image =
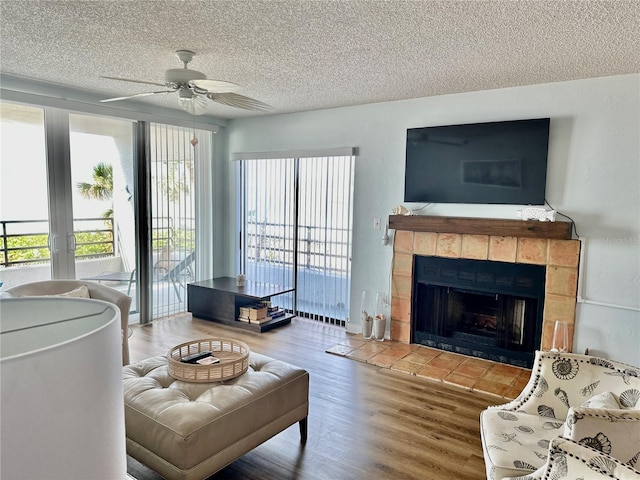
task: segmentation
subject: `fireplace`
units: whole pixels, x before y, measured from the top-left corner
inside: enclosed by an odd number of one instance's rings
[[[412,322],[412,342],[448,351],[528,368],[532,366],[534,353],[541,340],[546,268],[544,266],[445,258],[430,256],[414,256]]]
[[[580,242],[571,238],[571,224],[567,222],[548,222],[416,215],[412,216],[392,215],[389,219],[389,227],[394,230],[393,248],[390,339],[406,343],[423,343],[412,323],[418,307],[414,294],[430,285],[444,289],[450,299],[435,290],[426,294],[438,299],[439,304],[454,312],[464,308],[473,312],[464,316],[456,314],[454,324],[460,327],[454,336],[458,342],[467,335],[474,335],[477,344],[488,343],[500,350],[508,341],[512,356],[517,357],[533,343],[533,349],[548,350],[551,346],[553,327],[556,320],[566,321],[569,325],[569,348],[571,352],[573,339],[576,308]],[[415,281],[414,274],[418,272],[422,256],[446,260],[478,262],[493,267],[503,268],[502,264],[510,264],[517,268],[534,267],[537,284],[542,284],[543,292],[506,292],[501,290],[506,276],[511,275],[519,288],[524,288],[524,279],[531,276],[527,273],[496,275],[498,289],[488,292],[485,283],[488,274],[475,272],[476,284],[471,285],[466,266],[458,276],[463,280],[463,285],[453,285],[442,278],[438,281]],[[505,327],[499,323],[503,317],[517,317],[518,313],[503,313],[510,308],[521,310],[525,311],[524,333],[529,333],[529,328],[534,328],[537,333],[522,340],[522,346],[514,346],[510,339],[515,339],[517,327]],[[420,328],[416,330],[451,339],[451,325],[440,323],[440,333]],[[496,354],[497,361],[508,363]],[[492,298],[494,303],[482,304]],[[535,327],[532,320],[535,311]],[[538,282],[541,274],[544,281]],[[485,349],[476,347],[477,352]]]

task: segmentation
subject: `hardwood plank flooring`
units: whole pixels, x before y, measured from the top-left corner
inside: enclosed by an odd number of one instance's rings
[[[290,325],[263,334],[259,334],[220,325],[184,314],[155,322],[152,326],[136,326],[130,339],[131,361],[135,362],[154,355],[165,355],[174,345],[199,338],[218,337],[234,338],[246,343],[253,351],[283,360],[306,369],[310,375],[310,408],[308,424],[308,440],[305,446],[300,445],[298,425],[294,425],[240,458],[214,475],[208,480],[274,480],[357,480],[362,479],[481,480],[485,478],[479,430],[479,413],[489,405],[499,403],[495,397],[400,372],[326,353],[327,349],[349,338],[343,329],[295,317]],[[129,457],[128,472],[140,480],[156,480],[162,478]]]

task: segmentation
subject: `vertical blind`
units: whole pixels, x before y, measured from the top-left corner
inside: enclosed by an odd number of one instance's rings
[[[350,294],[354,149],[344,149],[324,155],[320,153],[278,158],[278,154],[237,154],[245,157],[241,164],[242,177],[242,254],[243,270],[249,280],[277,284],[286,287],[295,287],[295,292],[273,300],[300,316],[344,326],[349,312]],[[254,156],[266,156],[260,159]],[[253,155],[251,160],[245,159]]]
[[[189,142],[195,136],[200,138],[211,134],[209,132],[163,124],[152,123],[150,137],[151,179],[151,248],[153,257],[151,263],[152,294],[151,296],[153,319],[186,311],[186,283],[194,279],[196,238],[194,182],[195,148],[202,148],[199,144],[195,147]]]

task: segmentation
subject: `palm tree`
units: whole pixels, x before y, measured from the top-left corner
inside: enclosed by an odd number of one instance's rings
[[[113,169],[112,165],[101,162],[93,166],[93,172],[92,177],[94,183],[78,182],[77,186],[78,191],[85,199],[109,200],[113,197]],[[113,210],[111,207],[102,214],[102,218],[113,218]]]

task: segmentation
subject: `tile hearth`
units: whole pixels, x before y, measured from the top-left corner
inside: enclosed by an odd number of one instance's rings
[[[495,395],[508,400],[515,398],[523,389],[530,377],[531,370],[443,351],[416,344],[408,344],[392,340],[382,342],[364,339],[361,334],[351,335],[341,343],[327,350],[328,353],[413,375],[461,387],[470,390]]]

